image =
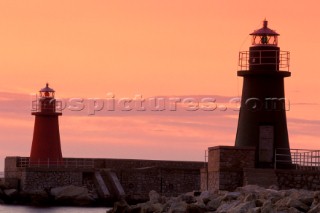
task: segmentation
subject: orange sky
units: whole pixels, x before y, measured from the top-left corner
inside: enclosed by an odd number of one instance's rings
[[[270,27],[280,33],[279,44],[282,50],[291,51],[291,67],[292,77],[286,79],[286,94],[292,106],[288,112],[290,141],[297,148],[306,147],[320,149],[318,130],[320,126],[319,103],[319,87],[320,66],[318,56],[320,45],[320,17],[318,9],[320,5],[319,1],[249,1],[179,0],[181,1],[165,0],[108,1],[104,0],[57,0],[53,1],[34,0],[30,1],[0,1],[0,69],[1,113],[0,130],[2,149],[1,157],[8,155],[29,155],[31,145],[33,118],[30,114],[29,106],[15,106],[19,99],[28,100],[30,94],[43,87],[48,80],[59,97],[105,98],[108,92],[113,92],[117,98],[132,97],[137,94],[141,94],[145,97],[160,95],[169,96],[185,96],[202,95],[235,97],[240,94],[242,79],[236,77],[238,54],[239,50],[247,50],[250,44],[249,33],[260,27],[263,19],[268,18]],[[203,160],[203,151],[209,146],[220,144],[233,145],[237,119],[236,113],[202,115],[193,116],[185,112],[180,116],[137,115],[93,116],[70,116],[66,115],[61,118],[61,133],[63,152],[65,156],[106,157],[122,157],[195,160]],[[216,124],[217,120],[226,128],[221,128]],[[178,148],[182,148],[182,154],[176,154]]]

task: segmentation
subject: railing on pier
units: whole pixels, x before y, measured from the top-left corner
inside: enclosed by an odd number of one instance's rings
[[[274,167],[277,168],[288,168],[300,170],[311,170],[320,171],[320,150],[297,149],[281,149],[279,148],[275,150],[275,156]]]
[[[94,168],[94,159],[85,159],[69,158],[65,158],[62,160],[54,160],[50,159],[46,160],[30,161],[30,158],[26,157],[19,157],[17,161],[17,167],[26,167],[45,168]]]

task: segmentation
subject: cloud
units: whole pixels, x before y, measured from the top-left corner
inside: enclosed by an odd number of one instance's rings
[[[142,112],[137,111],[123,112],[100,112],[91,116],[85,114],[64,112],[60,118],[60,132],[63,152],[63,156],[70,157],[131,158],[179,160],[195,160],[202,161],[204,157],[204,151],[209,147],[220,145],[234,145],[238,116],[238,112],[232,109],[224,111],[219,109],[212,111],[187,111],[182,109],[175,111],[164,111],[156,112],[147,110]],[[1,161],[8,155],[15,155],[28,156],[30,152],[33,132],[34,117],[30,115],[30,96],[26,94],[0,93],[0,114],[1,118],[0,129],[2,149],[0,153]],[[304,119],[292,117],[288,117],[288,123],[291,148],[313,147],[320,150],[318,144],[320,120],[314,119]],[[230,97],[215,96],[220,103],[226,103]],[[196,96],[199,98],[208,96]]]

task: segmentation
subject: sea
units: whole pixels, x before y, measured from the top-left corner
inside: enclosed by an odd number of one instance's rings
[[[0,213],[106,213],[106,211],[110,209],[109,208],[103,207],[55,207],[36,207],[24,206],[4,205],[0,205]]]

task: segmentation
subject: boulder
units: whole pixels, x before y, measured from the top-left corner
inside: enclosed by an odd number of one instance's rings
[[[159,213],[163,212],[164,206],[162,204],[158,203],[155,203],[148,202],[144,203],[135,205],[141,208],[141,212],[148,212]],[[131,211],[129,212],[132,212],[132,208]]]
[[[188,194],[183,194],[179,196],[180,199],[188,204],[195,203],[197,202],[196,198],[193,196],[193,192],[192,194],[190,193],[186,193]]]
[[[248,213],[261,213],[261,207],[254,207],[256,208],[249,209]]]
[[[292,207],[295,208],[300,211],[307,212],[309,210],[309,206],[308,206],[300,201],[291,197],[286,197],[281,199],[275,203],[275,208],[278,210],[288,209]]]
[[[170,207],[168,212],[171,213],[185,213],[187,209],[187,205],[186,203],[182,201],[177,201],[179,202],[173,202]]]
[[[260,192],[258,197],[261,199],[268,200],[269,200],[273,203],[274,203],[283,198],[284,197],[283,193],[280,192],[276,190],[271,189],[267,189],[265,190],[264,190]]]
[[[266,190],[266,189],[257,185],[245,185],[247,186],[239,187],[236,189],[237,192],[241,192],[246,194],[251,193],[259,193],[265,190]]]
[[[246,213],[250,211],[248,210],[255,208],[256,206],[255,207],[255,202],[253,201],[247,201],[249,202],[240,203],[236,206],[228,211],[228,213]]]
[[[207,203],[206,208],[208,211],[216,211],[219,207],[221,203],[221,198],[216,198],[212,200],[211,200]]]
[[[155,203],[159,203],[160,199],[160,195],[155,191],[153,190],[149,192],[149,199],[150,203],[154,204]]]
[[[320,211],[320,204],[319,204],[312,206],[310,210],[309,209],[308,213],[319,213]]]
[[[257,198],[256,194],[252,193],[248,193],[250,194],[245,195],[244,200],[244,202],[253,201],[255,201]]]
[[[130,211],[130,206],[123,200],[117,202],[115,202],[114,205],[113,209],[112,209],[106,212],[109,213],[129,213]]]
[[[66,205],[70,204],[82,206],[91,205],[94,200],[89,194],[87,188],[70,185],[68,186],[53,188],[52,188],[50,192],[52,196],[53,196],[56,202],[61,203]]]
[[[219,213],[224,213],[228,212],[235,207],[240,204],[241,204],[241,201],[239,200],[231,200],[233,201],[222,202],[220,206],[217,208],[216,212]]]
[[[3,191],[6,196],[10,198],[12,198],[18,195],[18,191],[15,189],[6,189]]]
[[[187,207],[186,212],[189,213],[205,213],[206,211],[207,210],[203,207],[199,206],[195,204],[189,204]]]
[[[239,192],[229,192],[225,194],[222,199],[224,201],[229,201],[239,199],[242,194]]]
[[[213,193],[208,191],[204,191],[200,194],[199,198],[203,200],[204,204],[206,204],[211,200],[213,200],[219,196],[217,193]]]
[[[261,208],[261,213],[276,213],[276,211],[275,211],[273,206],[271,202],[272,201],[267,200],[269,201],[264,202],[263,206]]]
[[[29,204],[37,206],[43,206],[50,205],[50,200],[49,196],[47,192],[43,190],[33,190],[31,191],[24,191],[20,193],[20,197],[22,201],[23,200],[22,202],[27,202],[27,204]]]

